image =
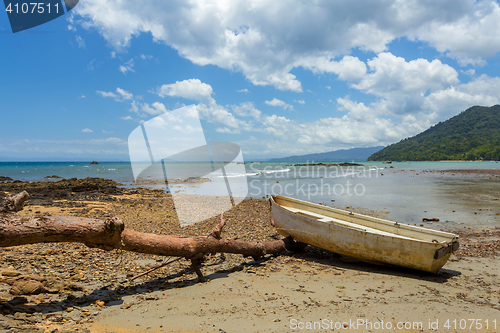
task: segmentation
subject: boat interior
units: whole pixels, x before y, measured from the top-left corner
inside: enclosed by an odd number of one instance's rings
[[[357,230],[385,236],[436,243],[437,244],[444,244],[455,240],[459,237],[453,234],[409,225],[350,212],[286,197],[278,196],[273,199],[279,206],[289,211],[323,223],[330,223]]]

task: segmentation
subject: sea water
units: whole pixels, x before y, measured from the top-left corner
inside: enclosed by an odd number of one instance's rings
[[[247,196],[260,198],[272,195],[282,195],[336,207],[355,207],[378,211],[387,212],[386,218],[404,223],[420,225],[424,217],[437,217],[441,221],[433,226],[500,226],[500,177],[473,177],[426,171],[431,170],[470,169],[500,169],[500,162],[395,162],[391,163],[377,162],[364,162],[360,165],[345,166],[331,165],[325,161],[323,165],[300,162],[286,162],[278,163],[256,162],[246,164],[238,172],[214,173],[207,175],[213,181],[199,184],[172,184],[169,189],[176,193],[183,192],[192,194],[209,195],[220,192],[213,189],[215,184],[226,185],[217,177],[226,177],[230,186],[247,186],[248,190]],[[166,189],[165,185],[136,185],[130,162],[102,162],[96,165],[80,162],[1,162],[0,167],[0,175],[23,181],[43,181],[45,177],[54,175],[64,178],[77,178],[96,177],[114,180],[121,183],[126,187],[145,187]],[[199,170],[210,170],[210,166],[193,163],[181,163],[176,166],[175,178],[186,178],[200,175]],[[163,168],[156,173],[151,173],[145,177],[153,179],[161,179],[165,176]]]

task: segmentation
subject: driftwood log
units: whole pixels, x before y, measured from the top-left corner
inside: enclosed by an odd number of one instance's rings
[[[206,254],[225,253],[233,253],[252,257],[256,260],[268,254],[278,254],[286,250],[301,250],[306,244],[296,242],[290,237],[279,240],[263,242],[250,242],[221,238],[221,233],[226,221],[221,214],[221,220],[207,236],[189,237],[181,237],[173,235],[162,235],[140,232],[125,228],[124,222],[117,217],[109,218],[105,220],[66,216],[49,216],[45,217],[33,216],[21,217],[17,212],[23,209],[24,202],[29,199],[29,194],[25,191],[9,198],[0,201],[0,247],[7,247],[38,243],[77,242],[82,243],[89,247],[107,250],[118,249],[141,253],[177,257],[183,257],[191,261],[192,267],[197,274],[199,281],[205,281],[200,268],[200,263]]]

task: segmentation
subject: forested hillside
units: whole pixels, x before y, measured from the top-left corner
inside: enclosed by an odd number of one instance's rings
[[[415,136],[391,145],[371,155],[367,160],[372,161],[422,161],[451,160],[500,160],[500,104],[490,107],[475,106],[446,121],[438,123],[427,130]]]

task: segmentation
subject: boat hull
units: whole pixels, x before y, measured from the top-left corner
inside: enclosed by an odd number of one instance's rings
[[[449,258],[452,252],[458,248],[458,236],[448,233],[404,225],[391,221],[373,218],[365,215],[352,213],[290,198],[279,196],[271,199],[271,207],[274,224],[280,234],[292,237],[300,241],[314,246],[369,262],[400,266],[430,272],[435,274],[442,268]]]

